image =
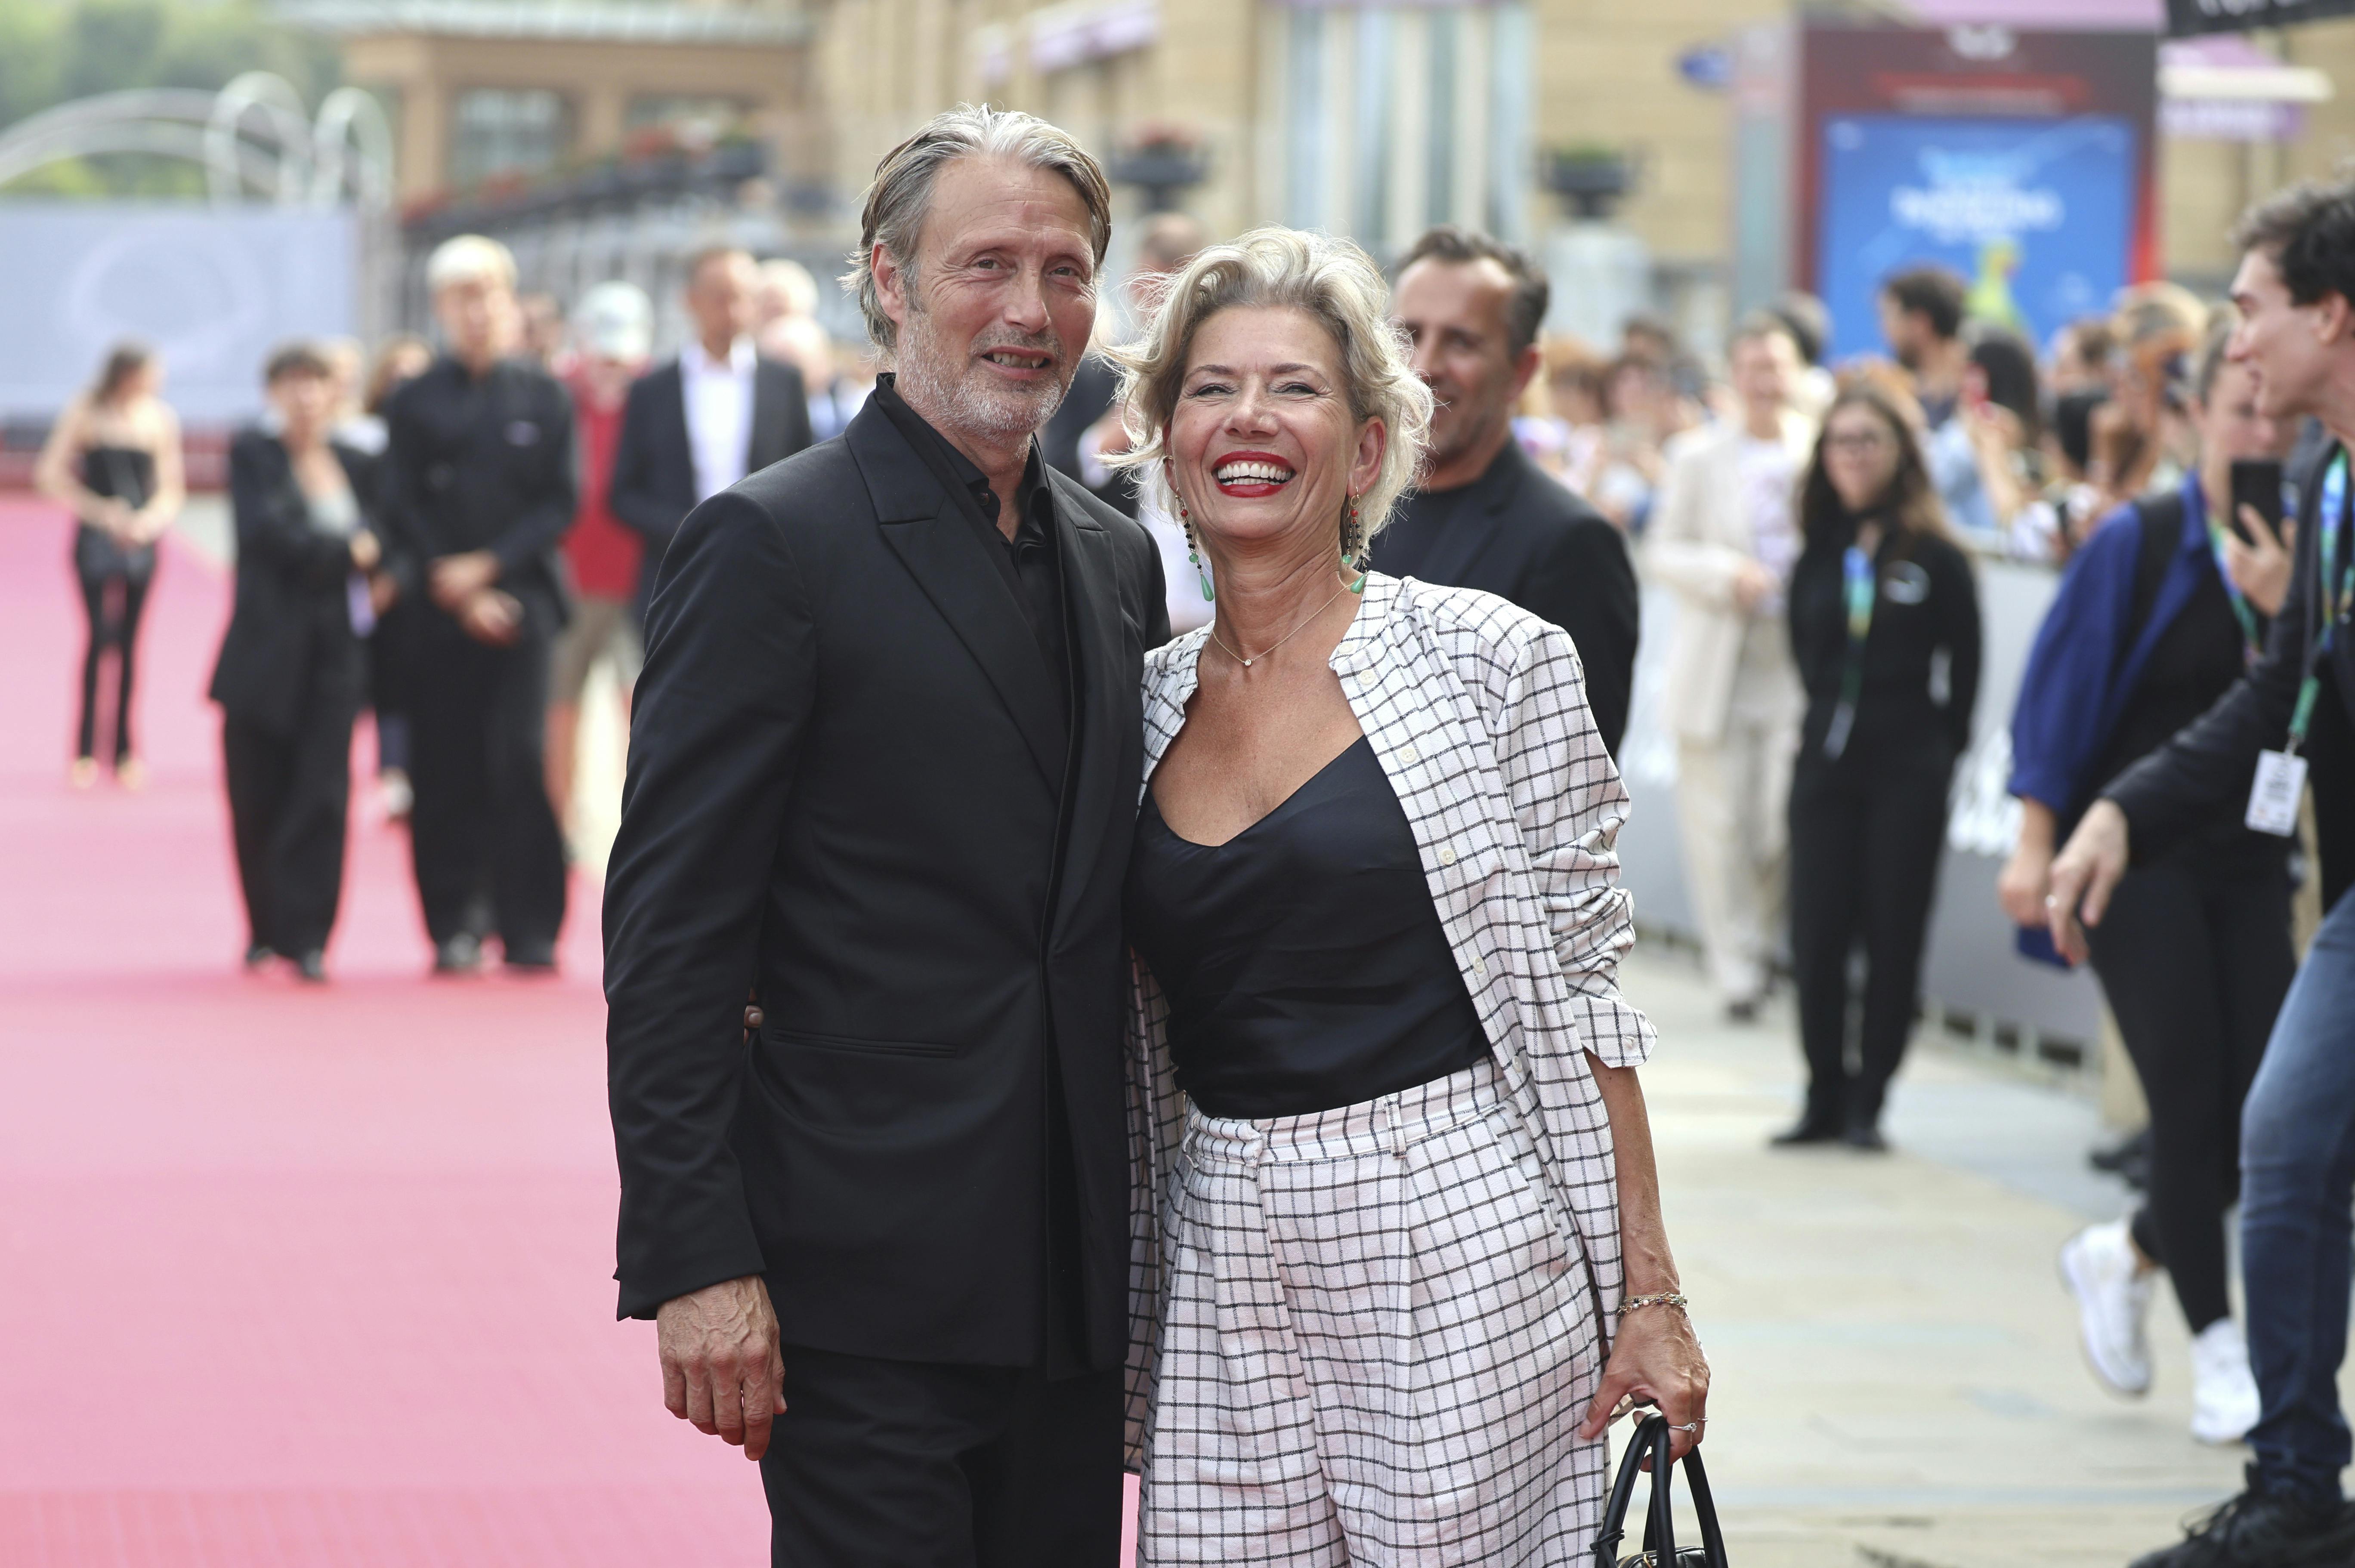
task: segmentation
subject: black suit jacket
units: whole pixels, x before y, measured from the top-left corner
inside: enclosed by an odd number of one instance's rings
[[[283,735],[294,730],[305,689],[316,675],[348,684],[356,700],[361,668],[360,645],[351,628],[346,586],[353,569],[349,540],[314,528],[287,451],[277,437],[257,430],[242,432],[231,445],[229,485],[236,539],[235,604],[208,692],[228,717]],[[371,516],[370,462],[356,450],[337,444],[332,448],[343,465],[366,528]]]
[[[2192,830],[2219,818],[2239,820],[2244,813],[2259,752],[2284,747],[2322,604],[2318,549],[2325,529],[2341,525],[2319,516],[2324,475],[2339,448],[2328,443],[2303,478],[2291,582],[2260,662],[2197,720],[2115,779],[2103,792],[2129,819],[2131,850],[2138,864],[2164,854]],[[2326,909],[2355,880],[2355,635],[2342,624],[2320,670],[2321,683],[2306,752],[2317,812]],[[2341,535],[2339,561],[2347,560],[2348,540]]]
[[[1088,1358],[1116,1365],[1124,1341],[1127,1205],[1122,1016],[1125,976],[1120,904],[1141,776],[1141,661],[1167,634],[1158,554],[1148,534],[1050,472],[1074,687],[1069,746],[1048,661],[983,537],[876,402],[846,432],[715,496],[687,517],[658,573],[633,719],[628,779],[604,899],[610,1101],[621,1174],[620,1312],[645,1317],[668,1298],[730,1277],[764,1272],[788,1344],[911,1360],[1029,1366],[1041,1349],[1047,1061],[1059,1061],[1076,1168]],[[748,1047],[740,1014],[756,990],[767,1021]]]
[[[1639,592],[1625,539],[1610,521],[1542,469],[1510,440],[1478,480],[1459,491],[1413,498],[1413,523],[1373,541],[1373,565],[1393,574],[1490,592],[1563,628],[1572,637],[1583,666],[1590,705],[1605,746],[1615,758],[1627,722],[1640,619]]]
[[[645,538],[645,581],[650,585],[669,542],[697,502],[697,477],[686,412],[681,362],[675,357],[634,381],[627,395],[607,496],[607,507],[615,517]],[[753,475],[813,444],[806,392],[798,368],[763,357],[756,361],[745,474]]]

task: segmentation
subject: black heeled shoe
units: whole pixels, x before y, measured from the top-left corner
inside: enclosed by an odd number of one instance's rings
[[[1792,1126],[1770,1138],[1770,1147],[1793,1147],[1825,1145],[1840,1141],[1843,1136],[1841,1128],[1829,1121],[1813,1116],[1806,1116]]]
[[[311,984],[325,984],[327,978],[325,967],[323,950],[313,949],[299,955],[295,960],[296,974],[302,981]]]

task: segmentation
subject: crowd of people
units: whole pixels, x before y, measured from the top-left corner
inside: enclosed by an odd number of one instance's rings
[[[2193,1435],[2249,1440],[2252,1486],[2163,1566],[2337,1561],[2354,1080],[2325,1048],[2345,1038],[2355,840],[2346,455],[2355,421],[2355,190],[2303,187],[2254,211],[2230,301],[2152,283],[2038,346],[1932,267],[1894,273],[1878,298],[1886,354],[1827,365],[1828,318],[1803,294],[1742,319],[1713,369],[1661,321],[1632,317],[1608,355],[1543,334],[1549,285],[1512,245],[1454,227],[1421,237],[1384,277],[1353,246],[1263,229],[1230,246],[1180,214],[1153,218],[1118,300],[1097,295],[1109,222],[1100,171],[1052,127],[986,111],[944,115],[879,171],[855,276],[880,375],[820,325],[805,270],[720,244],[694,255],[677,353],[655,361],[654,302],[606,283],[569,308],[519,291],[513,258],[467,235],[431,257],[439,347],[293,343],[261,368],[270,412],[230,455],[236,603],[212,683],[253,965],[324,979],[342,879],[356,717],[373,708],[388,808],[406,819],[435,973],[549,972],[566,912],[580,708],[602,662],[634,726],[632,789],[607,895],[625,1310],[662,1317],[674,1409],[750,1444],[773,1392],[683,1392],[762,1319],[812,1373],[809,1425],[767,1467],[781,1540],[815,1543],[888,1467],[822,1413],[878,1395],[869,1358],[1031,1367],[1045,1385],[988,1385],[1032,1417],[978,1419],[1006,1462],[1088,1470],[1072,1433],[1116,1425],[1124,1329],[1104,1276],[1124,1206],[1120,1115],[1058,1033],[1118,1028],[1077,975],[1124,932],[1161,1125],[1144,1139],[1165,1162],[1182,1147],[1192,1204],[1161,1211],[1146,1531],[1167,1561],[1184,1542],[1390,1539],[1402,1521],[1316,1502],[1303,1477],[1436,1462],[1405,1434],[1376,1459],[1279,1444],[1245,1531],[1210,1413],[1241,1400],[1275,1424],[1263,1385],[1229,1359],[1230,1284],[1284,1266],[1284,1227],[1341,1204],[1369,1235],[1497,1172],[1534,1172],[1594,1250],[1562,1266],[1594,1295],[1525,1307],[1587,1349],[1579,1397],[1657,1396],[1697,1441],[1706,1389],[1649,1184],[1634,1072],[1651,1048],[1611,980],[1628,936],[1613,848],[1640,626],[1638,572],[1672,603],[1656,723],[1673,744],[1684,868],[1709,985],[1749,1022],[1787,976],[1806,1088],[1777,1146],[1888,1147],[1881,1120],[1916,1011],[1951,795],[1983,664],[1975,556],[2062,568],[2010,720],[2021,827],[1998,886],[2027,959],[2091,963],[2151,1108],[2147,1202],[2062,1254],[2090,1362],[2115,1392],[2147,1391],[2144,1321],[2164,1269],[2192,1334]],[[73,565],[90,618],[71,783],[141,783],[131,696],[155,549],[185,494],[159,365],[134,346],[59,419],[37,473],[78,518]],[[946,1042],[1007,1034],[997,1077],[957,1081],[1035,1113],[969,1138],[820,1156],[687,1116],[762,1040],[830,1062],[839,1111],[880,1105],[866,1070],[958,1053]],[[1455,1391],[1488,1402],[1483,1462],[1581,1478],[1595,1425],[1525,1359]],[[891,1305],[900,1263],[871,1254],[904,1208],[970,1304],[954,1322]],[[1490,1126],[1489,1152],[1401,1197],[1344,1161]],[[1466,1475],[1497,1561],[1589,1520]],[[1318,1399],[1348,1393],[1352,1358],[1420,1351],[1339,1342],[1294,1347]],[[814,1249],[839,1264],[821,1295],[760,1285],[778,1255]],[[1599,1311],[1664,1303],[1601,1377]],[[2243,1201],[2248,1328],[2232,1316],[2224,1227]],[[2331,912],[2301,964],[2290,903],[2302,875]],[[1005,1244],[980,1215],[1041,1203],[1035,1248]],[[1469,867],[1528,881],[1527,908],[1474,891]],[[2311,768],[2319,865],[2297,852],[2298,799]]]

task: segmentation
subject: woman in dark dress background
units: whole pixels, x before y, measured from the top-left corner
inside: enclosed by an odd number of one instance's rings
[[[329,442],[336,402],[332,368],[319,348],[297,344],[274,353],[264,373],[280,431],[248,431],[231,447],[230,480],[237,543],[236,603],[209,692],[223,709],[223,753],[240,882],[250,919],[249,968],[284,955],[306,981],[325,979],[324,953],[339,901],[346,831],[351,732],[365,676],[362,638],[371,630],[380,597],[371,579],[383,555],[368,522],[368,462],[363,453]]]
[[[55,424],[36,467],[36,485],[41,493],[69,507],[79,521],[71,554],[90,630],[81,671],[77,748],[70,775],[74,787],[87,789],[98,780],[99,699],[103,656],[111,649],[117,656],[114,722],[107,760],[125,788],[141,788],[146,776],[133,742],[132,716],[138,629],[156,560],[156,541],[175,519],[185,497],[179,427],[173,411],[160,399],[161,364],[144,346],[126,343],[111,351],[95,387],[69,404]]]
[[[1808,700],[1790,800],[1792,952],[1809,1085],[1802,1120],[1774,1141],[1785,1145],[1841,1141],[1870,1151],[1886,1147],[1878,1126],[1887,1088],[1903,1055],[1916,1009],[1920,965],[1945,831],[1953,770],[1967,741],[1981,660],[1979,610],[1971,564],[1951,537],[1925,465],[1913,411],[1868,382],[1847,387],[1833,401],[1798,497],[1804,547],[1788,593],[1792,644]],[[1860,940],[1868,964],[1854,1068],[1849,1066],[1849,955]]]

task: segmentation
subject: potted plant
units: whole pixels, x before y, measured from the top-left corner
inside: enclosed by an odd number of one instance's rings
[[[1545,156],[1541,180],[1547,189],[1565,199],[1575,218],[1587,222],[1605,219],[1634,185],[1633,161],[1618,149],[1588,143],[1557,148]]]

